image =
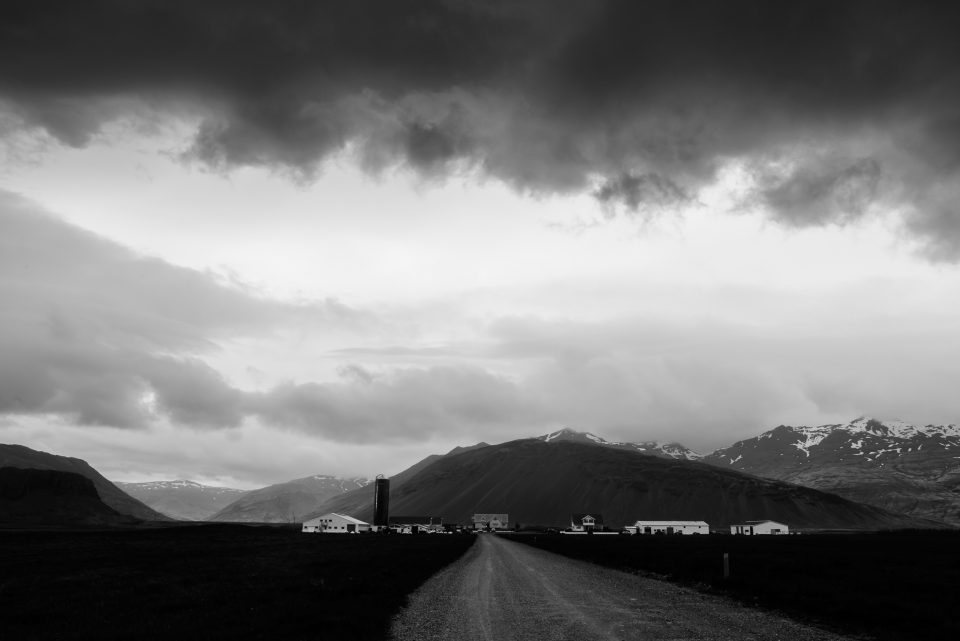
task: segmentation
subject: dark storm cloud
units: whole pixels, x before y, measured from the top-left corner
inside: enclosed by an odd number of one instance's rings
[[[669,179],[653,173],[638,175],[626,173],[616,178],[609,180],[594,192],[594,196],[603,203],[623,203],[630,211],[638,211],[649,208],[661,209],[670,206],[690,201],[691,197],[684,190]]]
[[[299,321],[324,327],[363,324],[370,319],[333,300],[299,307],[271,301],[220,283],[211,275],[139,255],[108,240],[64,223],[17,196],[0,191],[0,355],[0,414],[52,413],[70,416],[80,423],[130,427],[145,426],[159,413],[182,425],[223,427],[240,424],[243,416],[242,394],[200,358],[219,349],[216,341],[223,337],[254,334]]]
[[[865,214],[868,207],[877,200],[882,172],[879,162],[871,157],[847,163],[836,159],[830,159],[804,164],[792,170],[785,176],[760,176],[759,197],[763,202],[777,212],[780,220],[793,226],[814,226],[833,222],[841,224],[854,221]]]
[[[960,163],[957,105],[960,101],[960,13],[951,3],[861,0],[778,3],[761,0],[717,2],[616,0],[498,2],[463,0],[320,2],[105,0],[86,2],[6,2],[0,13],[0,95],[20,117],[72,145],[82,145],[107,121],[139,101],[142,105],[186,104],[203,117],[188,157],[227,168],[241,164],[281,168],[308,180],[331,153],[349,149],[372,171],[401,163],[432,176],[474,167],[525,192],[594,192],[600,199],[641,210],[709,183],[726,158],[750,160],[761,183],[753,199],[790,226],[856,221],[878,200],[914,210],[906,229],[931,245],[931,256],[956,257],[957,213],[930,202],[923,195],[957,179]],[[765,160],[794,167],[773,185]],[[832,149],[834,161],[806,149]]]

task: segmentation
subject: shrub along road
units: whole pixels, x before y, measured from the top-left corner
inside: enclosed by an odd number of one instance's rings
[[[481,534],[477,543],[463,557],[432,578],[410,597],[410,603],[393,622],[392,633],[398,641],[409,639],[454,639],[462,641],[493,639],[591,641],[614,639],[754,640],[833,641],[845,638],[719,597],[649,578],[633,575],[546,552],[490,534]]]

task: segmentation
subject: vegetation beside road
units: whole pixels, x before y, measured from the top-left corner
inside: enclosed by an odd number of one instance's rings
[[[142,639],[203,638],[261,639],[343,638],[379,640],[388,636],[390,618],[405,604],[406,596],[433,574],[462,555],[475,540],[475,536],[314,535],[288,527],[229,525],[203,525],[153,529],[98,531],[0,531],[0,601],[3,605],[0,639]]]
[[[844,633],[866,635],[881,641],[960,638],[960,619],[957,615],[956,585],[960,585],[960,532],[923,532],[912,531],[869,534],[824,534],[789,536],[569,536],[527,533],[506,535],[513,539],[545,550],[624,571],[652,573],[711,592],[721,592],[745,603],[773,610]],[[723,553],[729,553],[730,578],[723,578]]]

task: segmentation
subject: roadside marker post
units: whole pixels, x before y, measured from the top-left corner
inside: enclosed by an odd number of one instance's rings
[[[729,553],[724,552],[723,557],[723,578],[728,580],[730,571],[729,568]]]

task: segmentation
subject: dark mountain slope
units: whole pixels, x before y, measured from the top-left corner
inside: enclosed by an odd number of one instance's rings
[[[872,529],[929,526],[926,522],[855,503],[830,494],[777,481],[769,480],[686,460],[670,460],[617,449],[566,441],[548,442],[528,438],[442,458],[412,477],[391,493],[391,514],[438,514],[448,521],[467,522],[475,512],[507,512],[513,523],[566,524],[572,512],[601,511],[607,523],[616,526],[642,519],[703,519],[718,529],[740,520],[770,518],[801,528]],[[368,520],[372,512],[372,502],[352,515]]]
[[[121,514],[101,501],[96,488],[91,480],[77,473],[47,470],[1,467],[0,472],[0,527],[58,526],[62,527],[120,525],[133,525],[141,521],[127,515]]]
[[[374,490],[372,486],[357,489],[331,498],[320,505],[312,512],[304,517],[305,520],[324,514],[332,512],[353,516],[372,523]],[[433,454],[428,456],[401,472],[389,477],[390,483],[391,496],[409,480],[436,462],[447,457],[488,447],[487,443],[482,442],[471,446],[457,446],[444,455]],[[402,513],[395,511],[391,505],[390,513],[396,515],[413,514],[409,512]]]
[[[51,470],[77,473],[91,480],[103,502],[118,512],[143,520],[171,520],[170,518],[152,509],[124,492],[81,459],[56,455],[31,449],[25,446],[9,444],[0,444],[0,467],[12,467],[26,469]]]

